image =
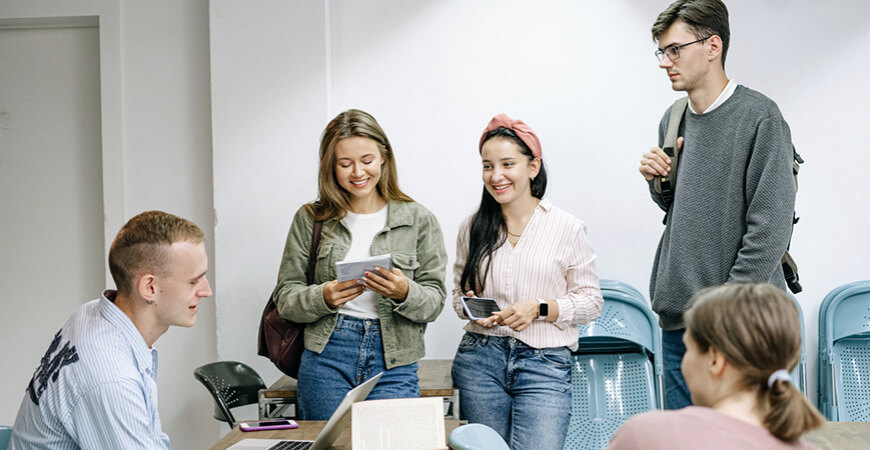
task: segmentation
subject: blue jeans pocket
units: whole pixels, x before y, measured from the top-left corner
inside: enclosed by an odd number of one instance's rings
[[[545,348],[536,350],[536,356],[547,363],[555,367],[565,369],[570,369],[571,365],[570,352],[567,348]]]
[[[472,351],[476,349],[482,345],[484,345],[485,337],[481,335],[474,333],[466,332],[462,338],[456,351],[463,353]]]

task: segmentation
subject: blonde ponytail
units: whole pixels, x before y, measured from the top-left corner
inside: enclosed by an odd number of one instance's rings
[[[781,441],[794,442],[807,431],[820,427],[825,420],[791,382],[787,372],[795,367],[799,360],[801,343],[800,328],[800,314],[792,300],[783,290],[768,284],[729,284],[700,292],[684,318],[688,331],[703,353],[713,347],[723,354],[726,360],[742,374],[741,388],[757,393],[763,426]]]

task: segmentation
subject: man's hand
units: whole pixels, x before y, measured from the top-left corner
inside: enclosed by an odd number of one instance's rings
[[[324,300],[329,307],[336,309],[360,295],[364,291],[365,286],[361,284],[359,279],[345,281],[340,283],[336,280],[328,282],[324,285],[322,293]]]
[[[393,268],[392,273],[383,267],[376,267],[375,273],[367,272],[363,278],[365,285],[373,291],[384,296],[400,302],[404,301],[407,297],[409,289],[408,281],[404,274],[397,268]]]
[[[657,176],[667,175],[671,169],[670,165],[671,159],[660,147],[652,147],[650,151],[644,154],[640,164],[639,171],[647,181],[651,181]],[[680,136],[677,141],[677,148],[681,150],[684,138]]]

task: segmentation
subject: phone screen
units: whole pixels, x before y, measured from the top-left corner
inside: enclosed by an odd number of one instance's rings
[[[466,313],[470,319],[475,320],[485,319],[491,316],[495,312],[500,311],[499,307],[494,299],[471,297],[462,297],[461,299],[465,309]]]
[[[249,422],[249,426],[270,426],[287,425],[289,424],[287,420],[282,420],[278,421],[265,421]]]

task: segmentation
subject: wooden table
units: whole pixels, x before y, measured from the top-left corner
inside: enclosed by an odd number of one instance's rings
[[[327,421],[299,421],[299,428],[295,429],[274,430],[250,432],[242,432],[238,426],[225,435],[211,447],[211,450],[224,450],[228,447],[246,438],[267,439],[310,440],[315,440]],[[338,438],[331,448],[336,449],[351,449],[351,429],[349,425],[346,430],[342,431]],[[458,420],[445,420],[445,440],[453,430],[462,423]]]
[[[419,380],[421,397],[443,397],[445,401],[445,417],[449,419],[459,419],[459,394],[458,389],[454,389],[451,376],[452,360],[419,360],[417,373]],[[297,381],[293,378],[284,375],[267,389],[259,391],[259,415],[261,419],[282,417],[287,407],[291,405],[296,406]],[[287,417],[295,418],[295,412]]]
[[[870,422],[828,422],[821,429],[813,431],[804,436],[805,441],[816,445],[826,450],[862,450],[870,448]],[[314,440],[326,422],[322,421],[299,421],[300,427],[294,430],[277,430],[254,432],[241,432],[237,426],[210,448],[213,450],[223,450],[235,443],[245,438],[276,439],[307,439]],[[350,449],[350,428],[340,435],[333,448]],[[445,427],[447,435],[454,429],[462,423],[457,420],[445,420]]]
[[[870,422],[828,422],[822,428],[808,433],[803,439],[807,442],[814,444],[824,449],[839,450],[866,449],[870,448]]]

